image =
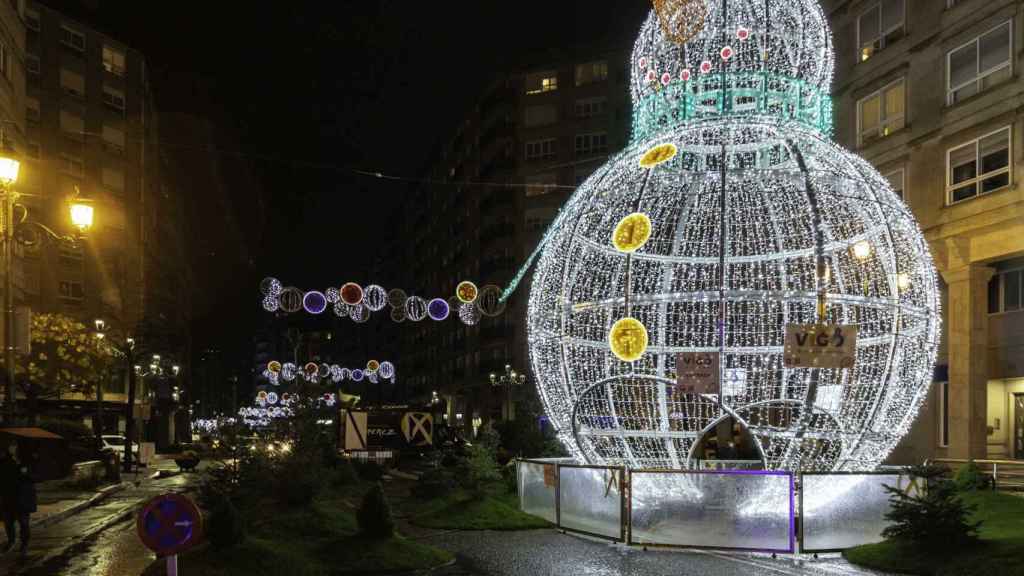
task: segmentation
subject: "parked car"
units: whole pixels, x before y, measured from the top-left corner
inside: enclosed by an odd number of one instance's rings
[[[102,443],[101,450],[105,451],[109,450],[115,452],[123,462],[125,450],[125,437],[120,435],[103,435],[101,438]],[[132,454],[133,458],[137,463],[139,454],[139,449],[137,444],[132,444]]]

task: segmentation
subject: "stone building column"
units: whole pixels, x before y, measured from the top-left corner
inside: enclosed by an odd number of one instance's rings
[[[988,380],[987,351],[988,325],[987,294],[988,283],[994,273],[994,268],[972,264],[941,273],[948,287],[948,307],[944,319],[948,323],[949,391],[949,436],[948,457],[958,459],[987,457],[987,390]]]

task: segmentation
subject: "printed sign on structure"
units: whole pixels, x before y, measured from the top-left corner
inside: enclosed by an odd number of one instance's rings
[[[677,386],[682,393],[703,394],[718,394],[720,387],[720,352],[684,352],[676,355],[676,364]]]
[[[783,363],[786,368],[852,368],[855,360],[856,350],[857,327],[852,325],[788,324],[785,331],[784,354]]]

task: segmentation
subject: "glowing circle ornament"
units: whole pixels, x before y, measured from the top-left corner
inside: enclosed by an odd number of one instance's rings
[[[470,303],[461,303],[458,308],[458,315],[460,320],[463,324],[471,326],[477,324],[480,320],[482,315],[478,307]]]
[[[281,378],[289,382],[294,380],[296,376],[298,368],[294,363],[287,362],[282,365],[281,374]]]
[[[389,379],[393,378],[395,374],[395,368],[393,364],[389,361],[381,362],[378,372],[382,378]]]
[[[403,307],[407,299],[407,295],[405,291],[398,288],[394,288],[388,292],[388,303],[391,307],[396,308]]]
[[[304,295],[298,288],[292,287],[287,287],[282,290],[278,296],[278,300],[280,305],[280,309],[286,312],[291,313],[296,312],[302,308],[302,306]]]
[[[502,292],[501,288],[492,284],[490,285],[485,285],[480,291],[476,302],[476,306],[483,315],[489,317],[495,317],[499,315],[504,311],[506,304],[500,299]]]
[[[387,293],[384,288],[378,285],[368,285],[364,291],[363,302],[371,311],[375,312],[384,308],[387,304],[388,300]]]
[[[360,369],[353,369],[350,374],[352,381],[359,382],[363,380],[365,375],[364,371]]]
[[[643,469],[696,467],[720,422],[740,430],[746,457],[769,470],[873,471],[906,434],[929,393],[939,338],[939,293],[929,248],[911,212],[872,165],[832,142],[831,83],[834,61],[826,18],[815,0],[660,0],[641,28],[631,59],[632,136],[630,144],[584,181],[561,209],[535,262],[526,317],[531,364],[544,409],[560,439],[578,461]],[[787,324],[849,324],[858,328],[852,368],[786,367],[782,357]],[[720,353],[721,395],[684,393],[675,386],[676,357],[687,352]],[[610,242],[619,222],[639,212],[655,221],[641,250],[630,251],[636,230],[626,242]],[[667,142],[678,149],[672,160],[641,165],[637,160]],[[640,327],[622,324],[628,317],[645,326],[647,344],[640,355]],[[672,74],[668,86],[649,81],[649,71]],[[682,19],[685,10],[706,11],[704,18]]]
[[[435,298],[428,303],[427,310],[428,316],[433,320],[438,321],[442,321],[449,317],[450,310],[447,301],[441,298]]]
[[[363,323],[369,320],[370,313],[366,305],[361,303],[350,307],[349,308],[349,315],[352,320],[357,323]]]
[[[395,307],[391,309],[390,316],[392,321],[398,323],[404,322],[406,318],[406,312],[404,306],[402,307]]]
[[[380,367],[380,363],[376,360],[368,360],[366,367],[366,371],[370,373],[376,373]]]
[[[339,300],[338,302],[333,303],[332,307],[335,315],[343,318],[349,316],[349,306]]]
[[[427,303],[425,299],[417,296],[413,296],[406,299],[405,308],[406,315],[411,321],[418,322],[425,318],[427,313]]]
[[[264,309],[268,312],[275,312],[280,309],[279,299],[275,296],[267,296],[263,298],[262,305]]]
[[[305,293],[303,300],[303,307],[309,314],[319,314],[325,311],[328,302],[324,294],[316,290]]]
[[[328,303],[334,304],[340,301],[340,290],[335,287],[328,287],[324,292],[325,297]]]
[[[279,295],[283,288],[281,282],[275,278],[271,277],[265,277],[260,284],[260,291],[266,296],[274,296]]]
[[[267,369],[271,372],[276,374],[282,371],[282,365],[279,361],[273,360],[268,363]]]
[[[471,303],[475,301],[478,295],[478,288],[472,281],[461,281],[456,288],[456,295],[460,302],[467,303]]]
[[[675,157],[678,153],[678,149],[676,145],[672,143],[663,143],[655,146],[645,152],[639,161],[641,168],[651,168],[668,161]],[[689,70],[683,70],[680,77],[684,80],[689,80]]]
[[[647,348],[648,342],[648,335],[645,325],[634,317],[624,317],[615,322],[609,332],[608,339],[611,352],[619,359],[626,362],[634,362],[642,357]]]
[[[350,282],[343,285],[340,289],[340,295],[341,301],[350,306],[354,306],[360,304],[363,300],[364,293],[362,288],[357,283]]]
[[[639,212],[634,212],[623,217],[616,226],[612,234],[612,243],[618,252],[629,253],[635,252],[645,245],[652,235],[652,224],[650,219],[646,214]]]

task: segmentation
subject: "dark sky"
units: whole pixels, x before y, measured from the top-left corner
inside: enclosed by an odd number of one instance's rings
[[[157,2],[88,0],[49,3],[56,8],[79,13],[84,19],[146,53],[160,109],[192,112],[214,120],[222,137],[220,148],[234,170],[250,171],[262,190],[254,191],[242,179],[229,190],[237,213],[222,216],[237,221],[243,246],[216,246],[223,236],[222,217],[201,218],[195,234],[201,242],[195,265],[200,277],[196,291],[216,295],[196,311],[203,329],[197,344],[248,340],[243,333],[230,334],[231,317],[242,323],[257,310],[256,283],[263,275],[274,275],[300,286],[325,286],[360,268],[380,237],[402,234],[384,217],[386,209],[401,201],[408,186],[353,176],[349,168],[417,176],[436,141],[452,133],[458,119],[488,80],[539,50],[632,38],[650,2],[643,0],[591,1],[576,0],[389,1]]]

